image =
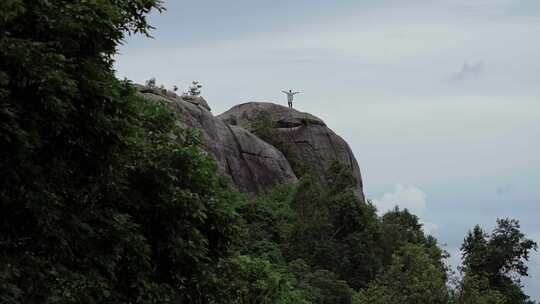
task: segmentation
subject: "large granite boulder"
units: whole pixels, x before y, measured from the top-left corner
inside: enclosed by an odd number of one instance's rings
[[[357,180],[356,191],[360,198],[364,200],[362,179],[359,166],[348,144],[339,136],[326,126],[322,120],[310,114],[297,111],[297,110],[271,103],[255,102],[249,102],[235,106],[217,117],[229,125],[238,125],[252,132],[254,123],[260,118],[262,114],[270,118],[272,124],[283,136],[293,150],[294,154],[313,172],[324,182],[325,173],[336,160],[349,166],[352,170],[353,174]]]
[[[214,156],[221,171],[230,176],[235,185],[243,192],[255,194],[279,184],[295,182],[297,178],[290,164],[296,167],[298,160],[323,182],[327,171],[334,162],[338,161],[350,167],[357,181],[356,191],[360,198],[364,199],[361,174],[358,164],[348,144],[325,125],[321,119],[312,115],[272,103],[252,102],[241,104],[216,117],[213,116],[207,103],[202,97],[192,98],[184,98],[166,90],[136,85],[140,95],[150,99],[169,104],[176,114],[178,125],[201,130],[203,142],[203,148]],[[253,134],[254,125],[261,118],[261,114],[271,122],[271,126],[277,130],[286,143],[288,151],[282,151]],[[294,159],[288,159],[284,154],[294,155]]]
[[[271,145],[260,139],[242,127],[227,125],[221,120],[213,116],[202,96],[197,100],[185,100],[173,93],[154,89],[150,90],[143,86],[138,86],[139,94],[153,100],[169,104],[178,117],[178,124],[183,127],[195,128],[201,131],[204,149],[212,154],[216,160],[221,171],[230,176],[234,183],[241,191],[252,194],[258,193],[279,184],[295,182],[297,179],[289,163],[282,153]]]
[[[222,120],[228,124],[241,126],[249,130],[252,130],[252,126],[260,117],[261,113],[264,113],[274,124],[277,128],[291,128],[306,125],[315,125],[326,126],[326,124],[319,118],[308,113],[300,112],[294,109],[272,103],[264,102],[249,102],[234,106],[234,107],[218,116]]]

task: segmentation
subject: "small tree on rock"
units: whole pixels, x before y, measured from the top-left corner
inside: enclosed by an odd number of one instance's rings
[[[145,85],[149,88],[155,88],[156,86],[156,79],[154,77],[150,78],[150,79],[146,81]]]

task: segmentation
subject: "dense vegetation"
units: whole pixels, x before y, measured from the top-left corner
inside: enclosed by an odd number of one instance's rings
[[[449,288],[450,275],[445,264],[446,254],[432,237],[424,234],[417,217],[405,210],[395,209],[380,217],[371,203],[358,200],[352,190],[354,180],[348,168],[337,163],[327,172],[329,185],[323,186],[307,172],[296,185],[286,185],[255,198],[247,197],[231,189],[227,180],[219,175],[212,159],[201,150],[196,131],[176,128],[173,115],[165,105],[137,97],[129,82],[116,80],[112,67],[113,57],[125,34],[149,31],[145,16],[151,9],[162,9],[157,0],[9,0],[0,2],[0,190],[0,303],[464,303],[529,303],[528,297],[523,293],[519,278],[527,275],[526,260],[537,244],[522,235],[517,221],[500,219],[495,230],[488,235],[478,226],[464,240],[462,276]]]

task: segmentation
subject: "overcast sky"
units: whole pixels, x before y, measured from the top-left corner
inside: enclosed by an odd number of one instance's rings
[[[540,0],[356,0],[352,1],[290,0],[258,1],[248,0],[220,1],[200,0],[192,2],[165,1],[166,13],[152,15],[150,22],[157,28],[153,33],[154,39],[131,37],[121,49],[116,64],[118,75],[141,83],[154,76],[159,84],[184,88],[193,80],[200,80],[204,86],[202,91],[216,115],[241,102],[254,101],[270,101],[286,104],[285,96],[280,91],[286,89],[303,91],[294,104],[297,108],[320,117],[337,133],[347,140],[360,163],[367,197],[374,200],[383,212],[396,204],[412,209],[452,255],[452,263],[459,261],[458,249],[466,232],[477,223],[491,231],[497,218],[508,217],[519,219],[526,234],[538,242],[540,235]],[[540,255],[534,254],[530,263],[532,278],[526,281],[527,292],[540,301]]]

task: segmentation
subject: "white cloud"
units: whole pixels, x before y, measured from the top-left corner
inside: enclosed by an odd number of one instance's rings
[[[412,186],[405,186],[397,183],[393,192],[389,192],[384,194],[381,199],[373,200],[378,209],[381,214],[392,209],[396,206],[398,206],[402,209],[406,208],[415,213],[421,213],[425,209],[426,205],[426,193],[420,189],[416,187]]]
[[[440,227],[434,223],[421,218],[424,210],[426,209],[426,193],[417,187],[413,186],[405,186],[401,184],[396,184],[393,192],[386,193],[379,199],[373,201],[381,215],[397,206],[401,209],[407,209],[420,218],[419,222],[423,225],[423,231],[427,234],[432,234]]]

